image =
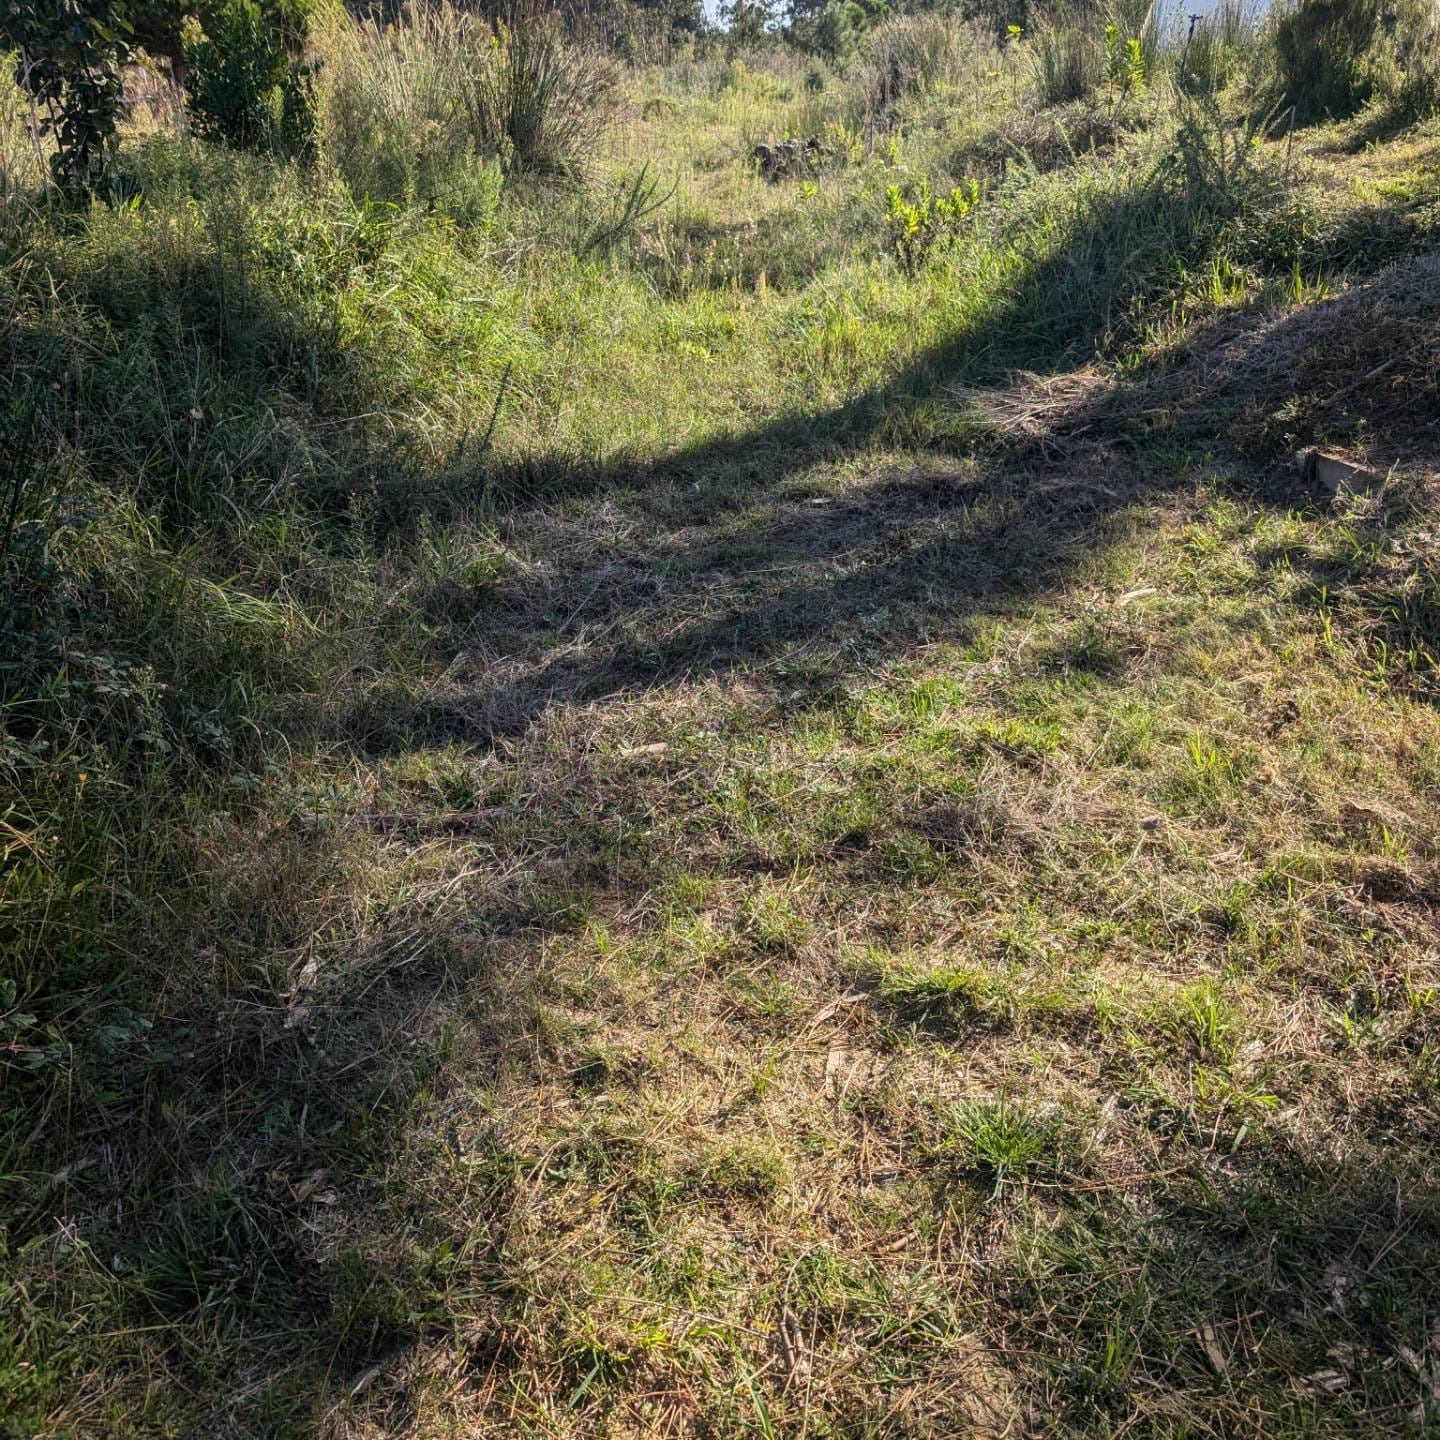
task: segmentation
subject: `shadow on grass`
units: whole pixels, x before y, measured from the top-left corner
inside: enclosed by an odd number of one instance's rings
[[[471,1037],[467,1082],[478,1087],[537,1046],[535,975],[548,942],[565,932],[566,896],[600,888],[579,815],[574,832],[515,849],[529,868],[551,855],[544,885],[502,874],[466,917],[446,911],[395,932],[307,992],[292,975],[306,938],[263,884],[245,906],[250,939],[235,952],[279,951],[289,968],[259,982],[238,973],[202,993],[213,1014],[147,996],[162,1025],[113,1041],[109,1092],[81,1131],[105,1155],[107,1207],[80,1220],[120,1328],[158,1327],[167,1340],[131,1364],[163,1366],[200,1434],[333,1433],[335,1411],[361,1398],[381,1428],[404,1433],[413,1411],[403,1387],[373,1373],[432,1341],[463,1349],[478,1374],[524,1369],[526,1282],[506,1260],[508,1218],[522,1176],[539,1162],[456,1130],[442,1154],[412,1152],[465,1106],[451,1046],[458,1026]],[[563,461],[510,477],[505,524],[546,541],[544,569],[501,584],[455,633],[454,659],[473,657],[473,677],[415,714],[357,717],[352,728],[379,750],[525,736],[552,707],[592,704],[743,674],[802,702],[830,694],[887,656],[972,632],[988,618],[1064,590],[1076,564],[1103,547],[1127,506],[1188,483],[1187,453],[1228,448],[1226,403],[1162,458],[1153,443],[1077,445],[1058,460],[995,444],[955,409],[954,389],[998,380],[1018,365],[1064,365],[1093,349],[1147,283],[1120,275],[1133,262],[1108,222],[1081,239],[1103,274],[1087,296],[1073,256],[1039,268],[986,335],[955,336],[878,389],[824,414],[786,418],[640,466],[554,479]],[[1197,1391],[1243,1417],[1247,1387],[1293,1393],[1292,1433],[1372,1433],[1364,1425],[1403,1423],[1414,1387],[1396,1357],[1424,1355],[1432,1318],[1425,1293],[1440,1228],[1426,1174],[1407,1156],[1352,1174],[1300,1149],[1194,1162],[1180,1183],[1138,1193],[1134,1205],[1076,1206],[1020,1253],[1026,1264],[985,1280],[1008,1315],[1029,1405],[1091,1434],[1180,1434]],[[28,1206],[9,1243],[34,1242],[81,1193],[69,1176]],[[334,837],[284,841],[296,887],[318,894]],[[638,863],[607,873],[616,906],[640,903],[654,873]],[[556,498],[603,498],[603,513],[571,520]],[[887,454],[883,472],[857,484],[845,471]],[[1099,411],[1074,432],[1115,441]],[[485,1317],[477,1335],[455,1333],[460,1311]],[[1220,397],[1200,390],[1185,397],[1192,416]],[[584,1368],[555,1378],[583,1397]],[[405,1188],[418,1173],[443,1181],[428,1193]],[[1286,507],[1305,497],[1283,486],[1267,497]],[[228,341],[220,335],[208,362],[223,369]],[[858,1434],[874,1415],[836,1417]],[[624,818],[645,832],[640,801]]]
[[[1024,322],[991,349],[964,335],[926,355],[887,384],[822,415],[781,418],[744,435],[695,446],[647,467],[501,479],[511,494],[504,521],[522,546],[545,534],[548,562],[524,580],[502,583],[463,634],[474,649],[473,681],[410,716],[357,716],[356,730],[377,746],[443,737],[478,744],[521,734],[548,708],[666,689],[680,682],[772,669],[778,686],[822,691],[881,652],[965,633],[989,616],[1063,588],[1075,564],[1093,556],[1127,507],[1192,483],[1196,465],[1230,477],[1241,492],[1281,511],[1326,503],[1289,461],[1296,438],[1361,437],[1382,474],[1394,456],[1424,456],[1433,430],[1433,378],[1423,337],[1440,318],[1434,254],[1396,266],[1326,305],[1227,317],[1193,348],[1115,382],[1089,384],[1056,404],[1042,377],[1027,380],[1011,407],[1033,407],[1032,434],[1000,439],[970,406],[986,383],[1009,378],[1019,360],[1069,353],[1077,335],[1088,346],[1114,311],[1079,310],[1043,335],[1027,335]],[[1329,578],[1371,611],[1374,625],[1420,664],[1440,647],[1429,591],[1387,589],[1374,545]],[[1016,325],[1074,279],[1070,261],[1041,272],[1007,313]],[[1408,511],[1404,495],[1367,524],[1377,540]],[[586,496],[607,497],[592,525],[583,520]],[[863,484],[853,479],[857,464],[875,471]]]
[[[1214,1433],[1296,1437],[1422,1435],[1439,1417],[1419,1349],[1434,1323],[1431,1275],[1440,1256],[1440,1221],[1432,1160],[1421,1149],[1380,1164],[1338,1163],[1324,1151],[1263,1142],[1247,1157],[1198,1156],[1169,1181],[1123,1194],[1065,1197],[1054,1221],[1032,1216],[992,1297],[1012,1344],[1027,1356],[1034,1391],[1051,1397],[1048,1418],[1067,1434],[1165,1436],[1197,1433],[1191,1425],[1209,1425]]]

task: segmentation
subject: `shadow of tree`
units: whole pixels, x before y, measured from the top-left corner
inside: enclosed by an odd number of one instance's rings
[[[1295,436],[1269,412],[1320,405],[1317,419],[1404,449],[1424,431],[1430,376],[1422,344],[1434,262],[1427,257],[1362,283],[1322,313],[1311,306],[1228,319],[1187,351],[1116,380],[1046,395],[1044,376],[1027,378],[1010,406],[1031,407],[1038,438],[995,439],[989,417],[974,410],[986,382],[1011,377],[1018,357],[1054,356],[1056,335],[986,351],[965,335],[921,358],[890,382],[821,416],[785,417],[744,435],[695,446],[650,466],[566,477],[527,502],[517,486],[505,522],[519,544],[543,534],[548,563],[533,576],[502,584],[464,635],[477,652],[477,680],[408,717],[356,717],[372,745],[441,736],[479,743],[520,733],[546,708],[659,688],[786,659],[789,685],[806,649],[846,640],[856,667],[874,651],[958,632],[996,610],[1062,587],[1073,564],[1105,543],[1106,526],[1127,506],[1189,482],[1190,466],[1205,460],[1229,462],[1248,492],[1281,509],[1324,503],[1288,463]],[[600,531],[555,520],[553,499],[608,495]],[[904,460],[906,435],[928,431],[954,436],[948,455],[930,445]],[[1331,375],[1367,374],[1377,353],[1386,370],[1347,392],[1342,411]],[[870,483],[834,482],[861,455],[880,468]],[[1423,647],[1437,644],[1411,598],[1410,639]],[[1088,342],[1109,310],[1092,312],[1076,332]],[[1042,271],[1032,295],[1042,296],[1055,276]],[[1033,301],[1027,289],[1013,307],[1022,316]],[[808,678],[813,687],[837,680],[832,671]],[[1385,349],[1398,336],[1421,349]],[[626,522],[642,516],[648,529],[633,534]]]
[[[108,1188],[133,1192],[100,1222],[127,1319],[200,1336],[162,1359],[202,1434],[338,1434],[336,1411],[375,1392],[374,1424],[404,1434],[411,1400],[373,1372],[434,1338],[458,1343],[477,1372],[525,1368],[527,1277],[507,1256],[507,1226],[519,1192],[548,1162],[469,1133],[468,1088],[543,1054],[544,956],[595,896],[616,913],[638,912],[659,874],[684,864],[668,839],[620,859],[593,845],[595,824],[646,835],[649,797],[610,794],[603,814],[588,814],[582,761],[546,777],[546,831],[532,837],[524,817],[488,847],[494,878],[475,881],[458,846],[436,894],[380,936],[310,983],[268,883],[225,919],[284,957],[275,974],[205,991],[198,1013],[156,1002],[167,1020],[111,1079],[124,1101],[95,1117],[96,1127],[123,1130]],[[884,384],[825,413],[789,416],[654,461],[569,475],[561,458],[489,482],[510,489],[502,520],[545,560],[498,585],[453,641],[460,677],[445,697],[407,715],[357,715],[348,728],[378,751],[527,739],[547,713],[744,674],[803,704],[864,673],[881,658],[972,633],[989,618],[1064,591],[1077,563],[1103,547],[1128,506],[1188,482],[1188,454],[1233,454],[1231,377],[1191,386],[1172,401],[1186,424],[1136,427],[1111,391],[1073,409],[1058,453],[995,440],[959,393],[1042,363],[1058,370],[1089,356],[1155,282],[1137,263],[1131,221],[1107,211],[1052,263],[1038,265],[983,329],[951,337]],[[1032,1241],[977,1283],[1003,1314],[995,1340],[1028,1396],[1016,1422],[1092,1434],[1182,1434],[1200,1394],[1228,1407],[1212,1433],[1231,1433],[1253,1387],[1292,1388],[1294,1434],[1402,1432],[1419,1380],[1403,1356],[1428,1354],[1431,1276],[1440,1257],[1432,1162],[1421,1145],[1359,1170],[1336,1165],[1324,1144],[1300,1140],[1217,1159],[1205,1150],[1117,1197],[1074,1205],[1052,1226],[1037,1206]],[[315,894],[345,840],[326,830],[277,840],[300,889]],[[590,1353],[575,1351],[554,1376],[586,1426],[604,1421],[583,1408]],[[240,1385],[216,1374],[217,1337],[251,1341]],[[1280,507],[1311,497],[1245,470],[1242,481]],[[885,1433],[886,1420],[862,1409],[834,1417],[846,1433]],[[454,1336],[451,1296],[487,1317],[477,1335]],[[820,1339],[842,1337],[851,1317],[816,1313]],[[35,1207],[27,1228],[53,1220],[65,1186]],[[935,1178],[933,1207],[948,1206],[957,1187]],[[1271,322],[1271,334],[1307,323],[1298,312]],[[410,1192],[396,1175],[442,1180]],[[228,365],[225,336],[215,338],[213,364]],[[611,1196],[642,1180],[608,1177]],[[749,1337],[751,1369],[770,1364]],[[555,497],[585,501],[573,515]]]
[[[590,474],[559,492],[600,505],[606,530],[554,503],[555,488],[509,500],[505,522],[548,558],[544,569],[500,586],[465,635],[476,654],[475,676],[417,713],[362,727],[380,750],[451,741],[482,748],[502,740],[522,764],[526,739],[550,710],[624,700],[737,674],[760,675],[786,703],[808,704],[888,656],[971,633],[988,619],[1064,591],[1075,563],[1107,544],[1108,528],[1132,504],[1188,482],[1186,453],[1230,455],[1247,494],[1284,509],[1313,500],[1290,475],[1269,475],[1233,438],[1236,376],[1216,373],[1203,385],[1177,364],[1178,386],[1158,422],[1144,375],[1069,406],[1054,449],[984,438],[970,455],[890,456],[873,478],[832,483],[847,462],[896,445],[919,406],[951,402],[953,380],[975,353],[962,343],[826,417],[783,419],[743,437],[693,448],[651,467]],[[1282,1135],[1225,1155],[1189,1141],[1154,1178],[1080,1188],[1057,1209],[1041,1199],[1013,1214],[1014,1254],[976,1282],[997,1323],[990,1340],[1023,1393],[1010,1418],[1037,1433],[1180,1435],[1209,1409],[1215,1434],[1246,1434],[1245,1413],[1267,1434],[1423,1434],[1431,1274],[1440,1259],[1433,1153],[1379,1113],[1356,1120],[1373,1147],[1364,1165],[1340,1163],[1322,1136]],[[330,1269],[330,1292],[315,1313],[343,1342],[325,1407],[345,1403],[374,1365],[399,1373],[433,1330],[443,1334],[447,1285],[484,1292],[489,1317],[469,1361],[486,1377],[525,1374],[526,1285],[505,1253],[505,1217],[518,1170],[537,1161],[500,1150],[476,1158],[486,1201],[464,1215],[361,1213],[354,1231],[370,1237]],[[587,811],[585,763],[577,762],[568,796],[542,782],[567,884],[617,914],[641,907],[656,877],[684,861],[666,847],[602,876],[595,873],[587,823],[646,833],[649,796],[608,797],[603,815]],[[480,951],[510,946],[499,967],[530,973],[564,924],[525,901],[475,939]],[[478,1214],[495,1235],[450,1273],[443,1258],[369,1290],[353,1267],[375,1279],[394,1268],[364,1248],[400,1230],[444,1257],[458,1252]],[[370,1418],[402,1432],[411,1414],[402,1380],[378,1381]],[[1306,347],[1304,311],[1266,322],[1277,356]],[[544,1043],[533,1016],[512,1016],[513,1030],[493,1036],[497,1056]],[[397,1092],[383,1085],[389,1161],[407,1145]],[[811,1342],[841,1341],[852,1319],[818,1311]],[[938,1213],[957,1206],[954,1178],[922,1174]],[[583,1394],[590,1356],[579,1354],[552,1381]],[[605,1172],[604,1194],[622,1199],[648,1182]],[[863,1434],[875,1415],[840,1409],[830,1418]],[[649,1361],[610,1359],[606,1377],[618,1383]],[[743,1340],[757,1374],[769,1365],[765,1348]],[[1359,414],[1394,398],[1358,394]],[[445,1007],[455,993],[438,987],[430,997]],[[959,1209],[973,1218],[975,1193]]]

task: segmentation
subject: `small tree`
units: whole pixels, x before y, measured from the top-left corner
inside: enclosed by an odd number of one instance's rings
[[[63,192],[88,189],[99,179],[114,147],[122,99],[120,68],[126,56],[133,27],[124,5],[117,0],[8,0],[0,10],[0,46],[17,51],[16,80],[35,105],[42,130],[56,139],[50,165],[53,180]]]
[[[730,0],[721,7],[720,14],[728,35],[731,51],[761,46],[769,37],[775,18],[775,6],[772,0]]]
[[[191,72],[187,81],[187,105],[196,133],[240,148],[277,150],[289,154],[307,155],[313,144],[313,99],[310,69],[304,58],[312,0],[200,0],[201,39],[184,53]]]
[[[122,68],[140,48],[169,62],[172,75],[187,84],[187,101],[198,132],[233,144],[283,149],[288,154],[306,154],[313,137],[311,82],[304,51],[313,0],[0,0],[0,47],[18,53],[15,78],[33,102],[41,131],[54,139],[50,170],[58,189],[72,195],[94,188],[114,153],[122,107]],[[203,34],[189,49],[181,39],[187,19],[198,18]]]

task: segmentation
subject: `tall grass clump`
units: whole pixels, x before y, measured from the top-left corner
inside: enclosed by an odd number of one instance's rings
[[[1440,112],[1440,0],[1402,0],[1385,49],[1377,65],[1376,88],[1379,99],[1400,123],[1426,119]]]
[[[1379,28],[1380,6],[1376,0],[1301,0],[1275,17],[1273,43],[1285,103],[1293,108],[1298,120],[1307,121],[1351,114],[1369,99],[1373,83],[1369,58]]]
[[[1259,28],[1257,7],[1246,0],[1222,0],[1209,14],[1197,18],[1188,31],[1178,62],[1182,81],[1214,92],[1221,91],[1237,78],[1246,60],[1256,49]]]
[[[1081,24],[1043,24],[1034,34],[1031,45],[1031,61],[1037,93],[1041,103],[1046,106],[1061,105],[1088,98],[1098,90],[1105,77],[1105,52],[1103,40],[1093,27]]]
[[[894,18],[876,27],[868,39],[866,61],[860,72],[860,108],[864,122],[871,127],[888,124],[903,101],[924,97],[947,82],[960,80],[970,70],[978,73],[987,43],[977,32],[960,26],[940,15],[922,14]]]
[[[28,209],[30,198],[45,184],[46,170],[44,158],[29,127],[24,98],[18,86],[6,84],[0,87],[0,243],[9,243],[11,224],[18,224]]]
[[[1017,291],[1011,316],[1014,331],[1043,353],[1116,350],[1143,338],[1190,283],[1229,255],[1246,224],[1254,224],[1283,192],[1283,178],[1255,141],[1267,131],[1268,111],[1231,118],[1213,96],[1192,97],[1181,93],[1180,122],[1172,133],[1156,133],[1133,148],[1122,165],[1078,165],[1058,174],[1023,181],[1009,220],[1014,248],[1026,258],[1025,279]]]
[[[1088,99],[1109,84],[1118,99],[1138,93],[1160,68],[1161,39],[1156,6],[1149,0],[1118,0],[1105,10],[1061,12],[1036,28],[1030,43],[1030,63],[1037,95],[1042,105],[1055,106]]]
[[[462,97],[471,129],[488,152],[499,157],[504,170],[577,179],[589,169],[597,147],[614,116],[618,101],[619,73],[609,58],[569,37],[555,14],[516,8],[494,25],[487,62],[476,67]]]
[[[1273,44],[1284,103],[1293,107],[1299,121],[1346,117],[1375,100],[1400,112],[1399,118],[1418,118],[1440,107],[1440,67],[1435,48],[1440,38],[1440,7],[1435,0],[1296,0],[1274,17]]]
[[[472,83],[472,71],[488,59],[489,36],[473,17],[448,4],[409,6],[398,23],[388,25],[373,17],[353,23],[343,16],[335,17],[324,39],[324,137],[327,160],[356,196],[401,203],[432,200],[460,174],[483,160],[480,137],[470,133],[462,98]]]
[[[475,188],[478,168],[493,163],[501,170],[575,178],[586,172],[617,104],[618,74],[611,60],[571,36],[553,15],[518,9],[490,22],[445,0],[427,4],[416,1],[392,24],[336,18],[326,39],[325,132],[330,161],[355,194],[396,201],[434,200],[448,190]]]

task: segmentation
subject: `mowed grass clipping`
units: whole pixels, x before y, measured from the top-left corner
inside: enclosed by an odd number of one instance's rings
[[[1159,54],[1082,101],[1040,108],[1032,52],[941,20],[877,35],[844,73],[777,51],[618,68],[619,113],[580,181],[508,173],[410,108],[410,80],[450,43],[441,23],[387,59],[358,28],[323,34],[321,157],[311,171],[215,150],[137,121],[115,193],[68,214],[6,189],[0,335],[6,380],[0,782],[0,1436],[1420,1437],[1440,1423],[1440,907],[1435,263],[1440,133],[1387,112],[1291,133],[1255,122],[1247,78],[1264,44],[1244,31],[1198,87]],[[979,181],[979,201],[908,276],[886,230],[887,189],[917,199],[922,175],[935,195]],[[1312,443],[1365,464],[1371,481],[1333,499],[1305,486],[1291,452]],[[784,134],[825,136],[825,164],[770,184],[744,158]],[[6,123],[7,174],[29,175],[18,111]],[[414,141],[378,150],[361,99]]]

